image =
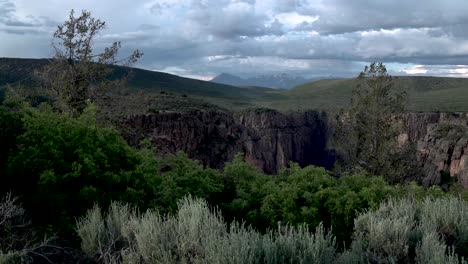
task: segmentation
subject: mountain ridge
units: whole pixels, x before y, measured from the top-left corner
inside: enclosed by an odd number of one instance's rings
[[[211,82],[230,85],[235,86],[245,86],[262,87],[277,88],[286,89],[290,89],[299,85],[307,83],[313,81],[325,79],[334,79],[339,77],[318,77],[306,79],[306,78],[285,73],[273,74],[267,74],[259,75],[247,78],[243,78],[229,73],[221,73],[212,79]]]

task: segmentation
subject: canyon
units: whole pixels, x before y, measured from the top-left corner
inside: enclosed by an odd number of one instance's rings
[[[125,139],[132,145],[136,146],[144,139],[149,139],[156,152],[161,155],[173,154],[179,151],[185,152],[192,158],[199,160],[203,166],[220,169],[238,153],[242,154],[246,161],[265,173],[272,174],[278,173],[282,168],[287,167],[290,161],[297,163],[301,166],[314,165],[331,169],[336,159],[335,153],[328,145],[329,132],[334,129],[333,118],[326,113],[313,111],[284,113],[267,109],[257,109],[238,112],[218,111],[163,112],[128,116],[122,125]],[[447,179],[443,176],[450,176],[450,179],[457,179],[464,187],[468,187],[468,132],[468,114],[446,113],[406,113],[399,118],[406,125],[398,139],[401,144],[412,144],[416,149],[414,157],[423,176],[421,181],[424,185],[443,184]]]

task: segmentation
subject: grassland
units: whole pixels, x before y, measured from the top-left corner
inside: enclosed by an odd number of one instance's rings
[[[129,87],[124,91],[120,90],[112,92],[109,96],[115,99],[108,103],[110,111],[114,108],[126,108],[133,111],[179,110],[199,108],[204,109],[208,108],[238,110],[256,107],[272,108],[283,111],[312,109],[325,110],[337,110],[348,106],[352,88],[356,86],[356,79],[321,80],[298,86],[290,90],[283,90],[258,87],[237,87],[186,78],[164,73],[132,68],[133,77],[129,82]],[[448,112],[468,112],[468,79],[458,78],[444,78],[434,77],[407,76],[394,78],[395,86],[407,92],[408,96],[408,110],[418,112],[431,112],[435,111]],[[16,59],[0,58],[0,90],[8,84],[25,87],[39,96],[41,92],[35,89],[38,85],[34,77],[34,70],[38,69],[48,62],[44,59]],[[129,70],[125,68],[117,67],[113,77],[118,77]]]
[[[395,87],[406,91],[408,98],[408,110],[416,112],[432,112],[436,111],[445,112],[468,112],[468,79],[460,78],[431,77],[413,76],[405,76],[403,77],[394,77]],[[357,85],[357,79],[338,79],[336,80],[322,80],[309,83],[299,86],[287,91],[281,91],[281,99],[267,102],[260,102],[259,104],[264,107],[270,107],[282,110],[298,110],[311,109],[334,110],[348,107],[352,89]]]

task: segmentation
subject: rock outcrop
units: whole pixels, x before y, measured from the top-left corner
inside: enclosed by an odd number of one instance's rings
[[[130,116],[125,123],[124,135],[130,144],[135,145],[144,138],[150,139],[159,154],[175,153],[179,151],[184,151],[192,158],[200,160],[203,165],[215,168],[220,168],[237,153],[243,153],[246,160],[267,173],[275,173],[292,161],[304,166],[312,164],[330,168],[333,163],[333,159],[326,149],[327,135],[327,128],[326,115],[322,113],[312,112],[285,114],[269,110],[253,110],[240,113],[198,111],[175,113],[170,112]]]
[[[417,160],[423,172],[424,177],[423,182],[425,185],[442,184],[448,179],[443,176],[455,177],[463,186],[468,187],[468,114],[464,113],[413,113],[405,115],[404,119],[407,126],[407,135],[408,141],[414,143],[417,148]]]
[[[276,111],[259,109],[237,113],[214,111],[170,112],[130,116],[124,124],[124,135],[130,144],[137,145],[144,138],[150,139],[158,152],[163,155],[183,150],[192,158],[200,160],[203,165],[215,168],[221,168],[238,153],[242,153],[247,161],[267,173],[275,173],[292,161],[298,163],[302,166],[315,165],[330,169],[335,161],[334,157],[327,148],[327,139],[328,131],[333,128],[325,113],[308,112],[284,114]],[[423,183],[427,185],[443,183],[448,175],[457,179],[464,186],[468,188],[468,114],[428,113],[410,113],[404,115],[402,119],[406,124],[406,131],[398,139],[401,144],[413,143],[417,148],[416,159],[424,175]]]

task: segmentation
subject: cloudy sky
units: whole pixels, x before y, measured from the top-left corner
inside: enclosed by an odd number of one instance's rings
[[[407,74],[464,77],[468,77],[468,0],[380,0],[376,1],[360,0],[156,0],[98,0],[0,0],[0,57],[48,57],[52,55],[51,38],[56,26],[66,20],[71,9],[92,11],[93,16],[106,21],[107,27],[95,42],[96,46],[103,47],[117,40],[122,42],[122,54],[138,48],[145,54],[137,66],[143,68],[203,79],[207,79],[225,71],[245,77],[260,74],[288,73],[310,77],[319,76],[355,76],[369,61],[384,61],[394,76]]]

